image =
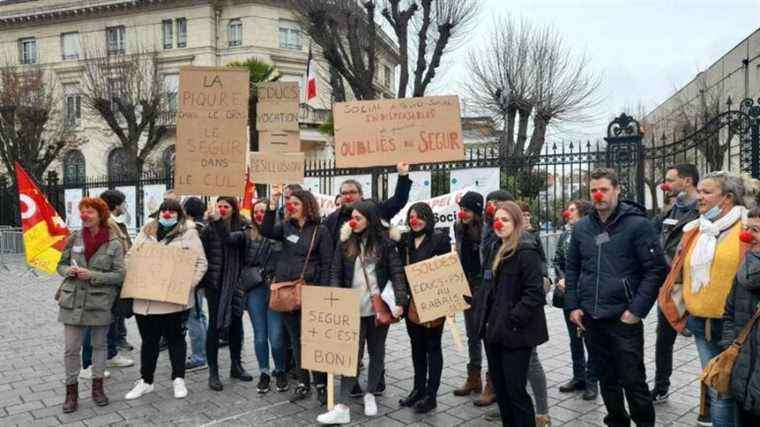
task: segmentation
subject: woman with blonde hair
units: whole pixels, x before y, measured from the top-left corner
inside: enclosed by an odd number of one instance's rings
[[[541,256],[536,244],[530,239],[521,238],[524,231],[521,208],[513,202],[506,202],[503,207],[497,208],[493,218],[493,229],[499,240],[493,243],[495,252],[492,267],[494,278],[488,282],[483,292],[481,302],[477,308],[476,323],[479,332],[485,341],[490,375],[496,394],[503,425],[515,427],[536,425],[535,412],[531,398],[526,389],[531,355],[536,347],[548,340],[548,330],[543,307],[545,303]]]

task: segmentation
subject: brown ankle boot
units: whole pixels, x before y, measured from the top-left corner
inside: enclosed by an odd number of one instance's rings
[[[468,376],[462,388],[454,390],[453,393],[456,396],[467,396],[473,393],[481,393],[482,389],[481,368],[476,368],[468,367]]]
[[[92,381],[92,399],[94,403],[98,406],[105,406],[109,404],[109,400],[105,394],[103,386],[103,378],[94,378]]]
[[[78,407],[78,383],[66,385],[66,396],[65,401],[62,408],[63,413],[71,413],[77,411]]]
[[[496,402],[496,397],[493,389],[489,373],[486,373],[486,385],[479,399],[473,402],[475,406],[482,407],[489,406]]]

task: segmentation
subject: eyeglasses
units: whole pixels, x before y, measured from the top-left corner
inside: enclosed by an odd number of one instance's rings
[[[360,194],[359,193],[357,190],[351,190],[349,191],[343,191],[342,190],[341,195],[345,196],[350,195]]]

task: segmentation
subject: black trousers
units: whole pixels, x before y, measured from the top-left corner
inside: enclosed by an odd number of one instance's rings
[[[218,355],[220,335],[222,331],[216,328],[218,311],[219,293],[209,289],[205,290],[208,304],[209,322],[207,330],[206,351],[207,362],[210,367],[218,366]],[[231,361],[240,361],[243,341],[243,328],[242,317],[232,315],[228,334],[228,338]]]
[[[145,383],[153,384],[156,366],[160,351],[159,343],[162,336],[166,339],[172,370],[171,379],[184,378],[185,374],[186,344],[185,338],[186,330],[186,321],[190,310],[187,311],[157,315],[145,315],[135,314],[139,332],[142,340],[140,355],[141,359],[141,377]]]
[[[646,375],[643,357],[644,338],[642,321],[631,326],[616,319],[595,320],[585,316],[584,323],[590,354],[599,375],[601,393],[608,413],[604,420],[605,424],[611,426],[631,426],[631,419],[638,427],[655,426],[655,412],[646,381]],[[625,403],[626,398],[630,409],[630,417],[626,410]]]
[[[443,356],[441,342],[445,322],[439,326],[434,328],[430,328],[420,325],[415,324],[407,319],[406,322],[407,331],[410,338],[414,371],[414,389],[431,398],[436,398],[438,390],[440,386],[443,366]]]
[[[588,385],[597,384],[598,378],[597,371],[591,358],[590,351],[588,351],[588,344],[584,338],[578,335],[578,327],[570,319],[570,311],[564,310],[563,313],[569,336],[573,369],[573,380],[584,383]],[[586,352],[589,353],[589,357],[586,359]]]
[[[492,345],[486,344],[486,349],[490,376],[497,399],[503,426],[516,427],[532,427],[536,425],[534,408],[532,400],[527,391],[527,378],[532,348],[516,349],[506,349],[499,345]]]
[[[745,411],[741,409],[738,409],[738,414],[739,416],[737,420],[737,427],[756,427],[760,426],[760,415],[756,415],[752,413]]]
[[[656,369],[655,378],[655,390],[666,394],[669,389],[670,385],[670,379],[673,369],[673,350],[677,335],[677,331],[673,328],[665,317],[662,311],[657,307],[657,313],[658,313],[656,334],[656,350],[655,365]]]

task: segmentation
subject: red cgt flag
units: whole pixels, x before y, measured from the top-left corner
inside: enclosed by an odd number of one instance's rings
[[[33,180],[17,161],[15,167],[17,179],[19,196],[19,205],[21,216],[26,259],[29,265],[49,274],[54,274],[63,249],[70,232],[67,226]]]
[[[242,201],[240,211],[241,215],[250,220],[252,218],[253,200],[255,196],[255,187],[254,183],[250,180],[250,172],[248,169],[246,172],[246,182],[243,200]]]

